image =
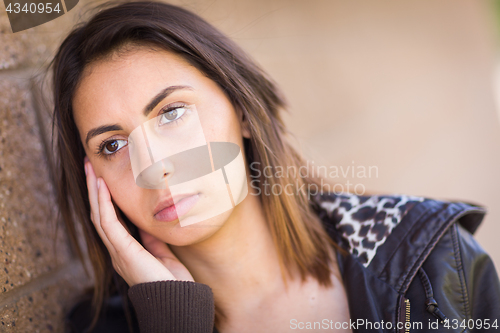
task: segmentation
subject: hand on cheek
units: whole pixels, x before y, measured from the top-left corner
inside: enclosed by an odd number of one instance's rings
[[[86,156],[85,161],[85,167],[91,212],[91,219],[98,233],[110,254],[114,268],[121,277],[131,286],[141,283],[166,280],[179,280],[194,281],[190,273],[180,261],[174,255],[166,244],[144,231],[140,230],[141,238],[144,246],[131,236],[118,219],[117,215],[112,202],[110,193],[106,184],[102,178],[97,179],[91,163]]]

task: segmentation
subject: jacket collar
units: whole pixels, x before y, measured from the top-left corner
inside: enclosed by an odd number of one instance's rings
[[[473,234],[482,221],[486,212],[485,208],[470,203],[436,200],[427,198],[404,195],[381,195],[363,196],[347,193],[337,194],[329,193],[319,195],[313,198],[317,208],[317,212],[327,231],[334,241],[348,251],[351,257],[358,262],[375,277],[389,284],[399,293],[405,293],[410,283],[421,266],[444,233],[454,222],[458,222]]]

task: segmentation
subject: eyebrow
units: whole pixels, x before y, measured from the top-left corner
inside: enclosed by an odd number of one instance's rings
[[[178,90],[188,89],[189,91],[194,89],[190,86],[185,86],[182,85],[178,86],[170,86],[164,89],[157,94],[146,106],[143,111],[143,114],[146,116],[164,99],[174,92]],[[111,125],[105,125],[97,127],[91,130],[87,133],[86,140],[87,147],[89,140],[101,134],[112,131],[118,131],[124,129],[120,125],[116,124]]]
[[[144,109],[143,113],[147,117],[151,111],[164,99],[174,92],[178,90],[189,89],[187,90],[192,90],[194,89],[190,86],[184,86],[180,85],[182,86],[170,86],[166,88],[157,94]]]
[[[88,147],[88,143],[90,139],[101,134],[111,131],[117,131],[122,130],[122,126],[115,124],[111,125],[105,125],[97,127],[91,130],[87,133],[86,140],[86,144]]]

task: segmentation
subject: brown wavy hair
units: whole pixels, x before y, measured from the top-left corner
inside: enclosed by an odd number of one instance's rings
[[[279,256],[282,274],[286,284],[286,276],[296,268],[304,281],[307,276],[313,276],[321,285],[328,286],[332,285],[330,264],[334,261],[332,246],[338,248],[325,231],[313,208],[307,189],[309,184],[317,184],[317,180],[311,178],[291,175],[267,178],[262,171],[265,167],[292,166],[297,169],[305,164],[302,158],[287,140],[287,132],[280,114],[286,109],[286,103],[278,87],[266,74],[239,46],[197,15],[179,7],[159,2],[142,2],[108,3],[87,22],[80,24],[73,29],[62,43],[51,64],[54,109],[53,116],[53,137],[56,155],[56,178],[60,213],[75,249],[76,254],[82,261],[88,256],[93,269],[94,284],[93,293],[93,320],[91,326],[95,325],[101,311],[103,302],[114,291],[126,292],[127,287],[124,281],[114,272],[108,252],[92,224],[83,161],[85,154],[73,116],[72,100],[85,67],[93,62],[106,57],[130,44],[160,48],[179,55],[220,86],[249,127],[251,138],[244,140],[246,158],[249,165],[253,162],[254,178],[261,187],[267,181],[268,186],[294,187],[294,195],[259,195]],[[132,235],[138,239],[136,227],[124,217]],[[81,228],[85,243],[83,249],[78,240]],[[223,314],[216,308],[216,325]]]

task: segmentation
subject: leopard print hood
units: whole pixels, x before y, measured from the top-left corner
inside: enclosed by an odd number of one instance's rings
[[[320,216],[322,215],[332,222],[324,226],[330,231],[334,231],[338,235],[337,239],[363,266],[368,267],[375,256],[379,247],[385,243],[393,231],[414,206],[425,201],[436,201],[423,197],[397,194],[391,195],[382,195],[362,196],[349,193],[334,194],[334,192],[317,196],[313,199],[320,209]]]

